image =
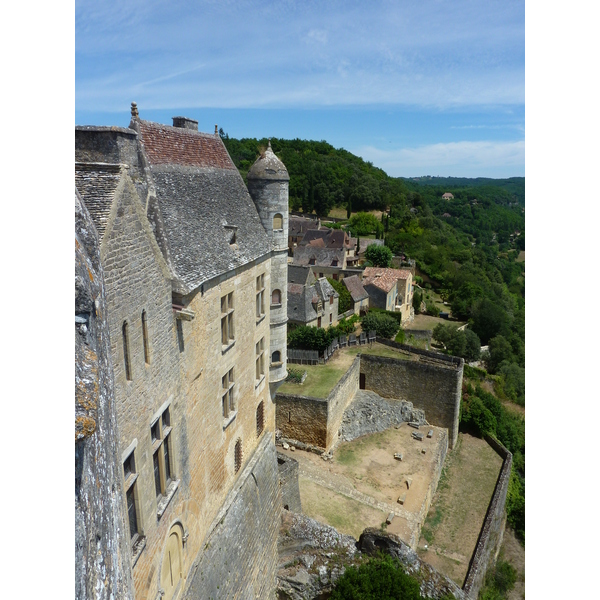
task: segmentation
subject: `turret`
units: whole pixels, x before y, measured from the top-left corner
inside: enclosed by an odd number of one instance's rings
[[[248,189],[256,207],[263,225],[272,242],[270,301],[270,362],[269,377],[271,395],[273,399],[277,388],[287,378],[287,353],[286,349],[287,333],[287,271],[289,175],[284,165],[273,152],[269,141],[267,149],[256,161],[247,173]]]

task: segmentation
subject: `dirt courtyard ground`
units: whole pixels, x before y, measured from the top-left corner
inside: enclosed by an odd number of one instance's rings
[[[438,462],[447,438],[446,430],[426,425],[417,430],[426,436],[429,429],[433,430],[433,437],[418,441],[412,438],[411,433],[418,431],[405,423],[397,429],[392,428],[380,433],[365,435],[351,442],[340,443],[336,449],[332,460],[326,462],[318,455],[298,450],[283,452],[299,461],[299,482],[303,513],[322,522],[333,526],[341,532],[358,538],[365,527],[381,527],[389,513],[393,512],[395,517],[386,528],[415,548],[431,497],[431,488]],[[403,454],[403,460],[399,461],[394,458],[395,451]],[[404,504],[398,503],[398,498],[405,494]]]

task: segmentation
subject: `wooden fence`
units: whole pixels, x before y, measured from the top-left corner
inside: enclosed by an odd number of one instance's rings
[[[367,333],[363,332],[357,337],[355,334],[343,335],[336,338],[331,343],[322,353],[315,350],[305,350],[301,349],[287,348],[287,362],[293,364],[304,364],[313,365],[326,363],[334,354],[338,348],[349,346],[362,345],[376,341],[376,333],[374,330]]]

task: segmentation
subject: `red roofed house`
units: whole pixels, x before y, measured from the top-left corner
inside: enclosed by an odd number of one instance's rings
[[[413,316],[412,305],[413,288],[411,272],[407,270],[375,267],[366,267],[363,274],[363,287],[369,294],[370,306],[402,313],[402,322],[410,320]]]

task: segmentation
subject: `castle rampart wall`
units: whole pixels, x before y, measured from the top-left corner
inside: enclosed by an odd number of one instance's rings
[[[477,598],[483,583],[488,568],[496,559],[501,545],[506,521],[505,514],[505,507],[512,465],[512,454],[496,439],[486,434],[485,439],[503,459],[503,464],[484,521],[464,582],[463,589],[470,598]]]
[[[181,600],[216,600],[224,598],[270,598],[276,585],[277,557],[277,542],[281,510],[281,499],[275,447],[271,436],[264,436],[214,520],[203,542],[203,550],[191,568],[188,578],[188,585]]]
[[[450,449],[454,447],[457,439],[462,379],[464,360],[406,347],[396,344],[397,347],[409,349],[411,353],[419,355],[423,360],[415,361],[368,355],[362,355],[360,369],[365,381],[365,388],[373,391],[385,398],[394,398],[411,402],[415,408],[424,410],[428,422],[436,426],[448,428]],[[455,359],[444,362],[445,358]]]
[[[285,510],[296,512],[302,512],[298,475],[299,465],[297,461],[283,453],[277,452],[277,457],[282,504]]]

